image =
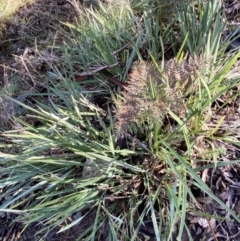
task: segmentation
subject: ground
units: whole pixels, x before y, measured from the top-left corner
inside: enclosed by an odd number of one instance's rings
[[[33,3],[24,5],[17,10],[12,19],[4,22],[0,36],[0,86],[1,92],[7,93],[18,100],[27,103],[32,104],[28,97],[34,92],[40,92],[46,81],[46,73],[54,66],[61,66],[62,62],[62,54],[61,50],[57,50],[51,47],[68,40],[62,33],[61,29],[68,30],[64,22],[74,22],[77,15],[77,11],[68,1],[62,0],[53,1],[49,0],[39,1],[38,0]],[[216,222],[214,215],[227,216],[231,215],[212,199],[207,197],[203,197],[199,190],[195,190],[195,194],[202,210],[212,215],[212,218],[206,219],[198,218],[197,214],[191,212],[187,213],[188,227],[194,235],[193,236],[194,240],[240,240],[240,232],[239,225],[233,218],[231,222],[222,222],[216,228]],[[238,165],[223,166],[215,170],[209,169],[201,173],[201,177],[211,189],[213,193],[229,207],[233,209],[239,217],[240,213],[240,169]],[[26,230],[24,234],[19,233],[21,224],[10,225],[11,221],[11,215],[0,218],[0,240],[31,240],[32,232],[36,232],[40,225],[33,224]],[[222,115],[227,115],[225,125],[233,126],[237,126],[240,120],[240,96],[233,99],[219,112],[216,111],[215,116],[216,122],[220,119]],[[231,31],[231,27],[237,27],[240,23],[240,2],[228,0],[224,1],[228,25],[226,31]],[[0,115],[1,124],[0,131],[9,127],[8,115],[11,114],[21,113],[21,108],[13,103],[2,98],[2,107]],[[45,240],[75,240],[76,230],[80,230],[85,227],[78,226],[66,233],[60,235],[53,232],[49,233]],[[228,153],[225,153],[226,161],[234,161],[240,159],[240,151],[238,145],[223,146]],[[151,237],[152,226],[151,222],[146,221],[145,226],[140,229]],[[222,101],[227,101],[232,97],[232,93],[227,94]],[[236,128],[236,143],[238,139],[240,133],[238,128]],[[240,86],[236,86],[233,92],[240,91]],[[240,46],[240,38],[233,43]],[[18,82],[13,80],[20,77],[22,81]],[[219,141],[215,146],[222,147]],[[89,216],[91,221],[92,213]]]

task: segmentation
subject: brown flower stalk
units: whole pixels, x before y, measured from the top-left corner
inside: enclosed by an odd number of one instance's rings
[[[200,63],[193,58],[189,61],[184,60],[180,64],[175,58],[167,61],[163,64],[163,70],[161,70],[162,62],[159,62],[157,66],[153,63],[143,62],[137,62],[133,64],[129,77],[129,81],[127,85],[124,86],[123,97],[123,101],[116,101],[118,108],[116,115],[117,118],[116,127],[118,133],[126,133],[132,124],[140,125],[144,123],[153,123],[157,121],[161,121],[166,112],[167,108],[169,108],[176,113],[182,112],[184,107],[184,98],[189,91],[193,91],[194,85],[198,71],[198,63]]]

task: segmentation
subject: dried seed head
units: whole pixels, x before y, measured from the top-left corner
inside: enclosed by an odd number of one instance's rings
[[[161,78],[162,74],[158,69],[153,63],[143,62],[137,62],[133,64],[129,77],[129,84],[124,88],[125,90],[123,93],[124,101],[117,103],[119,107],[117,111],[117,121],[116,128],[118,132],[123,133],[127,132],[127,131],[132,124],[140,125],[146,122],[153,122],[161,120],[163,115],[162,111],[164,108],[164,90],[162,84]],[[157,93],[156,99],[153,95],[152,90],[153,90]],[[157,97],[161,93],[161,98]]]
[[[118,132],[123,133],[127,132],[130,125],[135,124],[140,125],[144,123],[153,123],[157,121],[161,121],[166,112],[168,106],[174,113],[185,113],[184,99],[186,90],[192,89],[193,81],[198,69],[198,61],[192,58],[187,61],[183,60],[180,64],[176,59],[172,59],[164,63],[163,70],[161,70],[161,61],[157,67],[154,63],[142,62],[135,62],[132,67],[129,77],[128,85],[123,93],[123,101],[117,103],[119,107],[116,114],[117,119],[116,128]]]

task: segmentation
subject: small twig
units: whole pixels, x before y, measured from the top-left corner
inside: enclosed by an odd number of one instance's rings
[[[234,185],[237,183],[235,182],[226,176],[224,174],[224,178],[229,182]]]
[[[222,238],[226,238],[224,239],[228,240],[232,239],[238,236],[239,234],[240,236],[240,231],[235,234],[231,236],[227,236],[220,234],[216,234],[216,237]],[[214,237],[211,237],[211,238],[207,240],[210,241],[214,240]]]
[[[128,85],[127,83],[122,83],[124,82],[118,81],[118,80],[114,78],[101,73],[98,74],[101,75],[103,77],[104,77],[108,80],[114,84],[115,84],[123,88],[124,87]]]
[[[20,56],[20,59],[27,72],[29,77],[30,77],[32,81],[34,86],[36,85],[36,83],[28,68],[24,60],[24,56]]]
[[[12,225],[11,226],[6,235],[3,239],[3,241],[5,241],[9,240],[9,239],[12,234],[12,236],[11,240],[14,240],[12,239],[16,237],[15,231],[16,233],[16,223],[15,223]]]
[[[117,61],[117,63],[110,65],[101,66],[96,69],[93,70],[89,72],[83,72],[80,74],[76,74],[76,76],[90,76],[94,74],[95,73],[97,73],[105,69],[113,67],[118,65],[119,64]]]
[[[136,142],[136,144],[146,151],[150,153],[151,153],[151,150],[147,148],[147,145],[146,145],[136,138],[131,136],[130,134],[126,134],[127,139],[132,140],[130,141]]]
[[[217,236],[208,218],[206,218],[207,221],[213,235],[213,237],[211,237],[211,240],[219,241],[218,240]],[[205,211],[201,204],[196,200],[202,212],[204,212]],[[210,241],[209,239],[208,241]]]
[[[118,54],[120,52],[126,48],[132,45],[130,44],[132,43],[128,43],[121,48],[120,49],[113,52],[111,53],[114,55]]]
[[[123,200],[127,199],[131,197],[131,195],[119,196],[117,196],[111,195],[104,198],[107,200],[114,201],[119,200]]]

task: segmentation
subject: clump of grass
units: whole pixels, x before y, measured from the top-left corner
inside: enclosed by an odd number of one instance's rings
[[[123,1],[105,5],[100,3],[98,10],[87,9],[79,15],[79,24],[68,24],[72,31],[68,36],[71,41],[62,47],[65,51],[65,61],[62,69],[56,68],[49,73],[48,104],[37,101],[35,109],[22,103],[35,123],[31,124],[16,117],[19,128],[0,134],[6,143],[2,145],[0,164],[2,166],[0,187],[6,191],[0,196],[3,201],[0,208],[2,217],[7,211],[18,214],[16,220],[23,222],[27,226],[36,222],[44,224],[40,233],[43,240],[52,229],[64,233],[67,229],[80,231],[75,234],[74,240],[92,240],[108,238],[112,240],[142,240],[146,236],[160,240],[192,239],[192,232],[186,218],[189,211],[198,213],[199,217],[209,219],[213,216],[204,212],[192,190],[197,189],[202,195],[206,195],[226,209],[234,220],[240,221],[236,213],[215,195],[201,178],[198,173],[207,168],[216,168],[227,163],[217,161],[225,154],[212,143],[219,141],[229,143],[234,142],[234,136],[230,133],[223,137],[218,136],[225,119],[219,119],[217,124],[211,125],[212,117],[211,108],[222,95],[239,83],[239,78],[233,66],[239,55],[229,56],[224,54],[227,45],[220,44],[224,24],[221,20],[220,6],[214,1],[199,1],[198,11],[192,0],[187,4],[181,3],[175,14],[175,22],[162,22],[157,12],[146,11],[144,0],[136,8],[127,1]],[[191,81],[196,85],[182,94],[183,115],[164,102],[171,93],[161,90],[163,84],[156,84],[164,68],[156,63],[150,65],[157,68],[155,78],[139,75],[143,82],[137,82],[138,77],[131,86],[124,90],[132,93],[130,98],[129,92],[122,95],[123,101],[134,102],[130,109],[122,110],[121,121],[128,125],[133,124],[134,132],[125,127],[122,139],[116,134],[115,128],[119,115],[115,115],[114,99],[120,98],[120,87],[116,91],[107,81],[109,77],[118,77],[119,81],[126,80],[134,60],[153,59],[164,61],[166,45],[176,46],[173,38],[176,28],[183,43],[178,49],[176,59],[181,63],[185,52],[191,56],[188,61],[201,60]],[[145,120],[141,123],[137,122],[134,118],[125,120],[128,111],[134,112],[136,116]],[[148,105],[148,114],[143,113],[138,102],[144,100]],[[91,76],[77,84],[76,79],[77,75]],[[18,153],[7,153],[3,149],[11,146]],[[103,66],[107,76],[105,79],[97,70]],[[82,175],[87,170],[93,171],[93,175]],[[217,214],[213,217],[217,220],[223,219]],[[164,109],[164,116],[156,110]],[[152,1],[155,7],[160,1]],[[171,77],[165,81],[171,85]],[[153,102],[159,97],[161,102]]]

